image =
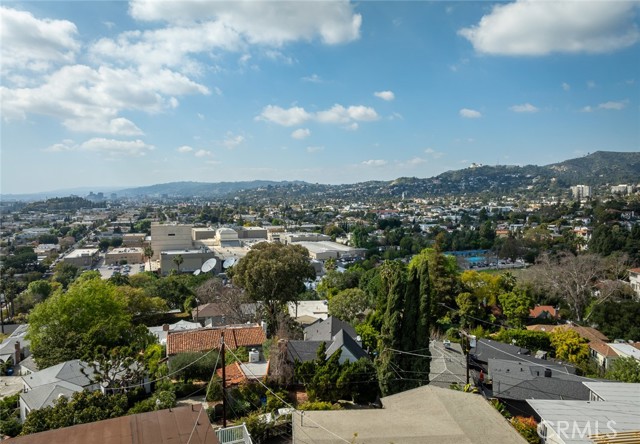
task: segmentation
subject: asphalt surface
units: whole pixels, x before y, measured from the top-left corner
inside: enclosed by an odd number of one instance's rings
[[[448,348],[444,346],[442,341],[431,340],[430,345],[430,350],[431,358],[429,379],[431,384],[440,387],[448,388],[453,383],[458,383],[464,385],[466,382],[466,361],[459,343],[451,343]]]

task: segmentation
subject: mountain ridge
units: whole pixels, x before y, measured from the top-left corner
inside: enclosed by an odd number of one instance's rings
[[[529,191],[536,192],[565,190],[572,185],[583,184],[595,187],[611,184],[640,182],[640,152],[597,151],[584,156],[542,166],[534,165],[473,165],[463,169],[447,171],[429,178],[401,177],[388,181],[374,180],[338,185],[314,184],[302,181],[281,181],[261,180],[213,183],[192,181],[182,181],[119,189],[108,186],[110,192],[115,192],[120,197],[162,197],[180,198],[185,197],[220,198],[236,195],[247,199],[259,192],[261,198],[270,195],[300,195],[306,193],[338,197],[355,193],[372,197],[380,197],[400,195],[404,192],[410,195],[427,194],[439,195],[479,193],[504,193]],[[40,195],[54,197],[54,192],[31,193],[27,196]],[[19,200],[22,195],[14,194],[1,197]],[[90,189],[89,186],[76,189]],[[98,186],[95,191],[102,190]]]

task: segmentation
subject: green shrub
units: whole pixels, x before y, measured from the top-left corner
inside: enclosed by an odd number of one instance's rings
[[[342,407],[338,404],[333,404],[329,402],[319,401],[308,401],[299,405],[298,408],[300,410],[306,410],[310,411],[317,410],[340,410]]]
[[[169,359],[169,369],[171,373],[175,373],[175,377],[185,381],[194,379],[207,382],[210,378],[216,362],[220,365],[216,351],[212,351],[207,353],[198,353],[194,352],[177,354]]]
[[[525,348],[533,352],[540,350],[551,352],[553,352],[554,348],[551,344],[551,339],[549,334],[545,332],[513,329],[499,331],[494,337],[498,341],[511,344],[513,340],[517,346]]]
[[[521,416],[512,417],[510,421],[513,426],[520,434],[529,444],[540,444],[541,440],[538,434],[537,424],[533,417],[526,418]]]
[[[258,444],[264,443],[268,436],[268,431],[272,426],[265,421],[264,421],[259,413],[253,412],[244,417],[240,419],[240,422],[244,422],[251,437],[253,443]]]
[[[214,375],[209,383],[207,387],[206,396],[206,401],[212,402],[213,401],[222,401],[222,380],[218,375]]]
[[[195,384],[191,382],[179,382],[174,385],[174,390],[176,398],[188,397],[194,395],[202,389],[204,389],[204,387]]]

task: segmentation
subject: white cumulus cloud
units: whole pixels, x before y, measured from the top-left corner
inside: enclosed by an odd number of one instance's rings
[[[582,108],[581,107],[581,111],[587,113],[593,112],[597,110],[614,110],[618,111],[625,108],[629,102],[627,99],[620,101],[609,101],[601,103],[596,106],[587,105]]]
[[[201,158],[204,157],[208,157],[212,156],[212,153],[209,151],[208,150],[200,149],[194,153],[195,157]]]
[[[395,99],[395,94],[391,91],[386,90],[388,91],[384,91],[374,92],[374,95],[379,98],[386,101],[391,101]]]
[[[190,146],[184,145],[178,148],[177,147],[177,151],[181,153],[189,153],[193,151],[194,149]]]
[[[53,64],[73,62],[81,46],[77,39],[78,31],[76,25],[67,20],[41,19],[34,17],[31,13],[6,7],[0,5],[0,49],[1,69],[4,76],[15,70],[47,71]]]
[[[459,34],[469,40],[477,52],[498,55],[511,55],[541,56],[553,53],[606,53],[631,46],[640,40],[640,32],[634,20],[637,3],[624,1],[556,1],[518,0],[514,2],[494,6],[489,14],[483,16],[478,24],[459,30]]]
[[[362,165],[363,165],[371,167],[381,167],[386,165],[389,163],[385,160],[379,159],[372,159],[364,161],[363,160]]]
[[[356,106],[350,106],[346,108],[340,104],[336,104],[331,108],[327,110],[318,112],[315,117],[319,122],[330,123],[348,123],[352,121],[372,121],[376,120],[380,117],[373,108],[360,105]]]
[[[46,151],[57,152],[69,151],[94,152],[104,154],[110,157],[123,155],[128,156],[142,156],[156,148],[152,145],[147,144],[141,140],[133,140],[129,141],[100,138],[94,138],[77,145],[72,140],[66,140],[58,144],[55,144],[47,148]]]
[[[302,77],[302,80],[306,82],[315,83],[321,83],[323,82],[322,78],[318,75],[314,73],[313,75]]]
[[[157,113],[177,106],[177,99],[173,96],[208,92],[207,88],[192,81],[183,75],[167,70],[161,70],[153,72],[142,72],[132,68],[120,69],[103,66],[96,69],[85,65],[67,65],[49,75],[37,86],[21,88],[0,87],[0,99],[3,104],[3,116],[6,120],[23,119],[29,114],[47,115],[61,120],[63,125],[72,131],[98,133],[125,136],[141,135],[142,131],[132,122],[118,115],[123,110],[133,110]]]
[[[245,138],[243,135],[236,135],[234,136],[233,134],[229,133],[223,142],[223,146],[227,148],[228,149],[234,149],[236,148],[244,142]]]
[[[295,130],[291,133],[291,137],[295,139],[301,140],[306,138],[310,136],[311,132],[309,129],[305,128],[301,128],[296,130]]]
[[[312,120],[324,123],[344,124],[348,126],[354,123],[368,121],[373,121],[379,119],[377,112],[373,108],[360,105],[345,107],[339,104],[336,104],[329,109],[319,111],[315,113],[306,111],[303,107],[293,107],[285,109],[278,106],[270,105],[266,106],[256,120],[260,120],[275,123],[284,126],[294,126]]]
[[[465,108],[464,108],[459,111],[459,114],[461,117],[473,119],[482,117],[482,115],[479,111],[471,109]]]
[[[301,107],[292,107],[288,109],[285,109],[278,106],[268,105],[263,110],[261,114],[256,119],[275,123],[284,126],[293,126],[298,125],[310,119],[311,115]]]
[[[535,113],[539,111],[539,109],[533,105],[529,103],[524,103],[526,104],[515,105],[510,107],[509,109],[514,112],[521,113]]]
[[[602,103],[598,105],[598,108],[608,110],[621,110],[625,108],[628,102],[628,101],[624,100],[626,101],[610,101]]]
[[[337,44],[349,42],[359,38],[362,19],[361,15],[354,12],[354,6],[347,0],[327,2],[272,2],[237,0],[232,2],[214,2],[206,0],[183,2],[169,2],[150,0],[133,0],[130,4],[130,12],[134,19],[152,21],[164,21],[172,23],[197,22],[210,21],[221,24],[226,28],[241,36],[247,43],[266,45],[280,46],[286,43],[317,38],[327,44]]]

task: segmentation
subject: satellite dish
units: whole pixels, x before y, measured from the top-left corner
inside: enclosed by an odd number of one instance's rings
[[[217,260],[214,258],[207,260],[202,266],[201,268],[202,272],[206,272],[204,273],[211,271],[216,266]]]
[[[197,276],[202,272],[200,271],[202,270],[198,269],[194,271],[193,274],[193,275]]]
[[[226,259],[223,264],[223,267],[226,269],[231,267],[235,264],[236,260],[236,258],[232,257],[227,259]]]

